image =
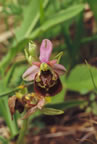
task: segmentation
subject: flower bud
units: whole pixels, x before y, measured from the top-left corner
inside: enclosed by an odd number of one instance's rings
[[[29,55],[33,56],[33,57],[38,54],[37,53],[36,50],[37,52],[37,47],[35,43],[32,41],[29,42],[29,47],[28,52],[29,50]]]
[[[24,50],[26,58],[30,65],[31,64],[33,64],[31,63],[37,59],[37,48],[36,44],[32,41],[29,42],[29,47]]]

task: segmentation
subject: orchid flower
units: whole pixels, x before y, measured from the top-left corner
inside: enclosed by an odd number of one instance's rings
[[[8,103],[12,118],[13,118],[13,116],[16,110],[17,110],[21,113],[25,111],[23,110],[26,110],[26,114],[24,115],[23,119],[25,119],[29,117],[31,115],[38,109],[40,109],[40,111],[45,104],[45,98],[43,96],[37,95],[35,94],[37,93],[31,93],[24,95],[20,94],[22,93],[17,93],[17,94],[13,96],[8,99]]]
[[[23,79],[26,81],[33,81],[34,79],[34,88],[35,92],[40,94],[44,96],[53,96],[60,92],[62,88],[62,86],[61,82],[59,78],[59,76],[64,74],[66,70],[64,66],[60,64],[58,64],[56,59],[52,60],[50,60],[50,58],[53,48],[51,41],[47,39],[44,39],[42,42],[41,46],[40,47],[40,53],[39,60],[40,60],[39,62],[37,61],[32,62],[32,66],[28,68],[24,74],[23,75]]]

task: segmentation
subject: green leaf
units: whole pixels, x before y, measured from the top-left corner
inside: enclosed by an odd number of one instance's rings
[[[64,110],[75,107],[82,105],[86,105],[88,102],[87,101],[79,100],[69,100],[71,101],[61,102],[52,104],[48,104],[44,107],[49,108],[57,109],[57,110],[61,109],[61,111]],[[30,118],[31,122],[32,120],[33,119],[36,117],[40,116],[42,114],[40,110],[39,110],[33,114]],[[51,115],[51,114],[50,113],[50,115]]]
[[[15,37],[16,37],[13,43],[11,48],[10,49],[8,53],[2,60],[0,63],[0,70],[1,68],[5,70],[8,65],[10,64],[11,60],[15,57],[17,53],[23,50],[25,46],[28,42],[29,41],[28,37],[33,30],[36,25],[37,21],[38,23],[39,17],[39,4],[38,0],[31,0],[29,4],[26,8],[24,12],[23,18],[24,17],[23,21],[21,25],[18,29],[16,29],[15,33]],[[45,0],[43,6],[44,7],[46,7],[48,2],[48,0]]]
[[[66,21],[70,19],[75,17],[77,15],[82,11],[83,11],[84,7],[83,5],[74,5],[76,6],[72,6],[66,9],[59,12],[53,16],[47,21],[44,23],[43,28],[46,29],[44,28],[49,29],[51,27],[63,22],[64,21]]]
[[[11,3],[9,4],[3,8],[3,12],[7,15],[20,15],[22,12],[22,8],[20,6],[13,3]]]
[[[82,11],[83,11],[84,7],[83,5],[75,5],[70,7],[65,10],[63,10],[55,15],[51,18],[47,20],[44,24],[32,32],[31,36],[30,34],[31,32],[34,28],[39,18],[38,17],[39,13],[36,12],[38,11],[34,11],[33,14],[37,13],[36,17],[34,16],[36,15],[33,15],[34,17],[32,17],[32,11],[30,10],[26,13],[25,11],[25,17],[23,22],[20,28],[19,27],[19,31],[18,29],[16,33],[16,38],[18,43],[14,42],[13,46],[8,53],[1,62],[0,64],[0,68],[1,68],[5,69],[11,61],[16,55],[18,52],[22,51],[24,47],[27,43],[29,40],[30,39],[34,39],[40,35],[41,33],[46,31],[50,28],[56,26],[56,25],[69,20],[72,18],[73,18],[77,15]],[[33,0],[31,3],[32,5],[32,7],[26,9],[32,9],[33,9],[33,8],[35,4],[37,5],[37,2]],[[46,6],[48,1],[45,1],[45,6]],[[34,1],[35,3],[33,3]],[[37,10],[36,8],[35,10]],[[28,37],[30,38],[27,38]]]
[[[6,123],[8,126],[10,130],[11,134],[11,136],[15,136],[18,132],[18,130],[16,124],[14,120],[12,122],[11,116],[8,105],[8,98],[4,98],[0,99],[0,113],[1,113],[3,117],[6,122]]]
[[[22,63],[24,62],[18,62],[14,64],[13,65],[9,70],[6,75],[5,80],[4,78],[5,84],[6,85],[4,86],[9,87],[9,85],[15,86],[15,87],[19,85],[20,80],[22,79],[22,75],[23,73],[27,68],[28,67],[24,64]]]
[[[11,134],[11,136],[14,136],[18,133],[18,129],[14,120],[12,122],[11,116],[8,105],[8,97],[3,97],[5,98],[0,98],[0,113],[3,117],[10,130]],[[5,87],[4,82],[4,80],[1,80],[0,83],[0,93],[7,91],[8,89],[9,88]]]
[[[15,68],[9,81],[10,82],[9,85],[11,87],[16,87],[21,84],[22,78],[23,73],[24,73],[27,68],[27,65],[17,65],[17,67]]]
[[[2,143],[3,144],[8,144],[8,140],[6,139],[2,136],[0,136],[0,140]],[[1,143],[0,142],[0,144],[1,144]]]
[[[45,107],[49,107],[50,109],[50,107],[63,110],[75,107],[85,104],[87,104],[87,102],[82,100],[69,100],[71,101],[61,102],[54,104],[50,104]]]
[[[64,111],[58,109],[50,108],[44,108],[40,111],[44,114],[47,115],[59,115],[64,113]]]
[[[81,57],[79,56],[80,44],[81,44],[80,41],[82,38],[84,34],[84,28],[83,24],[84,26],[83,20],[84,16],[83,13],[85,12],[80,13],[80,14],[76,21],[76,25],[75,38],[73,40],[73,46],[74,44],[73,49],[73,57],[74,57],[78,58],[78,56]],[[76,61],[79,59],[75,59]]]
[[[0,70],[2,68],[4,71],[9,64],[10,64],[11,60],[15,57],[17,53],[23,50],[23,49],[29,41],[29,39],[24,39],[19,42],[14,46],[10,49],[9,50],[8,54],[4,57],[3,58],[1,62],[0,63]]]
[[[88,68],[87,65],[82,64],[84,65],[79,65],[77,66],[73,69],[72,70],[66,81],[66,85],[67,89],[75,91],[82,93],[86,93],[90,91],[94,90],[94,86],[92,81],[90,73]],[[89,67],[92,73],[94,80],[94,81],[97,86],[97,68],[96,68],[92,66]]]
[[[49,28],[56,26],[56,25],[69,20],[73,18],[79,14],[79,13],[83,11],[84,7],[82,4],[80,5],[78,5],[72,6],[66,9],[59,12],[55,15],[50,18],[41,26],[34,31],[33,32],[30,36],[30,38],[34,38],[43,32],[47,31]]]
[[[39,19],[40,14],[39,9],[39,0],[31,0],[29,4],[26,8],[25,10],[24,8],[24,19],[20,27],[16,32],[16,37],[18,41],[19,39],[19,41],[25,37],[29,36],[29,35],[34,28]],[[44,0],[43,4],[43,8],[44,7],[47,5],[48,1],[49,0]]]

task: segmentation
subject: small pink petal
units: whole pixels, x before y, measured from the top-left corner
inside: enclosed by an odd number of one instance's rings
[[[38,103],[37,106],[37,108],[42,109],[43,105],[44,107],[45,102],[45,98],[43,96]]]
[[[59,75],[63,75],[66,71],[66,69],[63,65],[59,64],[54,64],[52,67],[55,72]]]
[[[38,66],[36,67],[40,67],[40,64],[42,63],[38,62],[32,62],[32,64]]]
[[[40,61],[43,62],[48,62],[52,52],[52,44],[50,40],[46,39],[45,38],[42,42],[40,49]]]
[[[29,67],[23,75],[22,78],[26,81],[30,81],[34,80],[36,73],[40,72],[39,71],[39,67],[38,67],[34,65],[30,67]]]
[[[47,63],[51,66],[57,63],[57,60],[52,60]]]

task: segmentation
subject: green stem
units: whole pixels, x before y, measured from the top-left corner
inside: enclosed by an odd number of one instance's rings
[[[25,144],[24,138],[27,131],[28,125],[28,119],[25,119],[23,122],[22,127],[20,131],[20,135],[19,136],[16,144]]]
[[[2,136],[0,136],[0,142],[3,142],[2,143],[3,144],[8,144],[9,143],[7,139],[6,139]],[[0,144],[1,144],[1,143],[0,143]]]
[[[0,98],[4,97],[9,95],[22,89],[21,87],[18,87],[14,89],[9,91],[10,92],[8,92],[1,94],[0,93]],[[31,83],[23,85],[20,85],[24,87],[23,88],[27,87],[32,84],[34,83],[32,81]]]
[[[1,94],[0,93],[0,98],[7,96],[19,90],[20,90],[20,88],[16,88],[8,92]]]

